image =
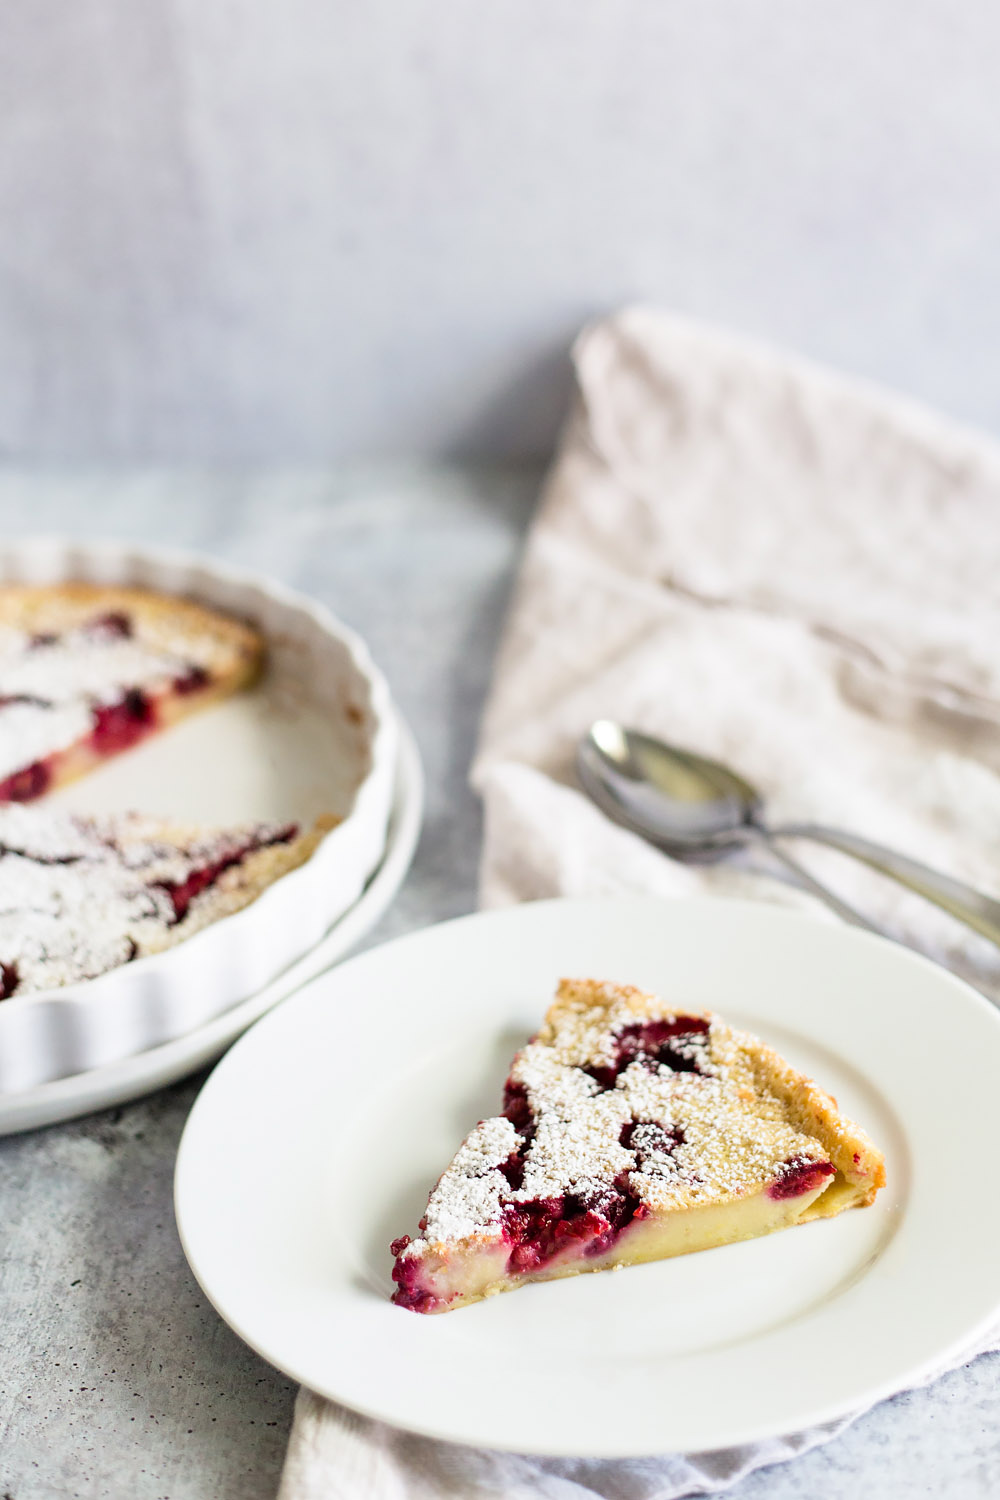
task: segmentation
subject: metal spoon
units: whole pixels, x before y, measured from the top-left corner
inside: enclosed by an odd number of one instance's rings
[[[762,797],[751,784],[724,765],[606,720],[596,721],[577,747],[577,769],[583,788],[610,817],[678,858],[716,858],[730,849],[762,842],[811,890],[848,921],[875,931],[879,930],[814,878],[775,841],[788,837],[803,838],[829,845],[901,883],[1000,946],[1000,901],[902,854],[851,833],[814,824],[798,823],[772,828],[764,822]]]

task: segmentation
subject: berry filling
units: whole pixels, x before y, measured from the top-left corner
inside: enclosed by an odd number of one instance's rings
[[[132,620],[124,612],[112,611],[93,618],[84,627],[87,633],[113,639],[127,639],[133,636]],[[35,643],[47,644],[56,637],[35,637]]]
[[[174,914],[172,925],[182,920],[194,899],[206,889],[215,883],[226,870],[240,863],[250,854],[262,848],[289,842],[297,835],[298,826],[290,823],[269,838],[251,840],[225,856],[191,872],[183,882],[158,882],[158,888],[166,892],[172,902]]]
[[[635,1217],[641,1206],[623,1178],[615,1187],[586,1198],[573,1194],[505,1205],[502,1211],[504,1235],[512,1246],[506,1266],[511,1274],[529,1273],[542,1267],[570,1248],[577,1246],[586,1257],[597,1257],[609,1249],[627,1224]]]
[[[130,747],[147,734],[154,728],[156,718],[154,704],[141,689],[130,689],[120,701],[114,704],[98,706],[93,709],[94,726],[90,737],[95,749],[102,755],[110,755]]]
[[[523,1155],[519,1152],[515,1151],[498,1169],[505,1178],[510,1188],[515,1191],[519,1190],[523,1184],[525,1165]]]
[[[801,1195],[817,1188],[829,1177],[835,1174],[836,1169],[831,1162],[814,1162],[802,1157],[794,1157],[783,1163],[779,1176],[767,1190],[767,1195],[774,1200],[782,1200]]]
[[[598,1083],[602,1090],[613,1089],[619,1075],[633,1062],[638,1061],[651,1069],[662,1064],[675,1072],[703,1072],[700,1055],[709,1029],[709,1022],[702,1017],[690,1016],[677,1016],[669,1020],[664,1019],[635,1023],[622,1028],[615,1037],[616,1056],[610,1065],[592,1065],[585,1069]]]
[[[0,781],[0,801],[6,802],[11,801],[18,802],[29,801],[42,795],[50,784],[51,774],[47,764],[42,761],[36,761]]]
[[[608,1250],[631,1220],[646,1217],[649,1212],[630,1188],[627,1172],[620,1174],[613,1188],[585,1199],[573,1194],[521,1202],[506,1202],[501,1209],[504,1237],[513,1244],[507,1268],[513,1274],[536,1271],[574,1244],[580,1245],[584,1256],[599,1256]],[[663,1063],[677,1071],[699,1071],[697,1056],[690,1055],[690,1039],[708,1033],[708,1021],[686,1015],[669,1021],[653,1021],[626,1027],[618,1036],[615,1068],[587,1068],[605,1090],[613,1086],[619,1072],[636,1060],[648,1061],[651,1067]],[[525,1086],[509,1077],[505,1086],[503,1113],[522,1137],[522,1145],[497,1167],[514,1193],[523,1186],[526,1153],[538,1129]],[[636,1153],[636,1166],[641,1170],[654,1170],[686,1140],[681,1127],[631,1120],[622,1125],[619,1143]]]
[[[178,696],[186,696],[204,689],[210,681],[209,674],[202,666],[192,665],[185,673],[175,678],[172,683],[172,689]]]
[[[629,1186],[629,1174],[623,1171],[607,1189],[598,1188],[586,1196],[572,1193],[525,1201],[507,1201],[501,1205],[502,1235],[510,1249],[505,1268],[510,1275],[531,1275],[574,1248],[581,1258],[597,1258],[610,1249],[632,1221],[649,1217],[650,1211]],[[646,1170],[685,1142],[685,1132],[680,1126],[665,1126],[656,1122],[628,1121],[621,1127],[620,1142],[636,1154],[638,1168]],[[403,1258],[411,1237],[405,1234],[392,1242],[390,1249],[397,1260],[391,1276],[398,1286],[392,1299],[395,1304],[418,1312],[432,1311],[443,1303],[424,1285],[419,1258]],[[832,1164],[794,1157],[783,1164],[779,1178],[768,1188],[768,1196],[778,1200],[798,1196],[817,1188],[836,1172]],[[515,1192],[524,1183],[523,1149],[514,1152],[498,1169]],[[508,1085],[508,1104],[521,1120],[527,1112],[533,1133],[534,1125],[522,1086]]]
[[[391,1301],[396,1305],[417,1312],[430,1312],[442,1302],[421,1283],[421,1270],[419,1261],[411,1259],[397,1259],[392,1272],[392,1279],[398,1284]],[[394,1246],[401,1242],[393,1241]]]
[[[509,1078],[505,1085],[502,1115],[509,1120],[526,1141],[533,1139],[537,1127],[524,1085]]]
[[[16,963],[0,963],[0,1002],[14,994],[20,981],[20,976]]]

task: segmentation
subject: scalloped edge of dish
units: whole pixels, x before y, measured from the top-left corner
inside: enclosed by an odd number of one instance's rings
[[[315,946],[338,918],[356,902],[384,852],[393,793],[399,733],[388,687],[362,639],[321,604],[275,582],[193,554],[109,542],[84,543],[65,538],[37,538],[0,548],[0,582],[52,583],[76,578],[99,583],[128,583],[190,597],[254,621],[269,641],[279,639],[325,663],[327,680],[346,685],[352,701],[364,714],[369,764],[357,787],[349,813],[322,840],[308,861],[271,885],[249,906],[211,925],[173,949],[126,965],[83,983],[6,1000],[0,1006],[0,1092],[19,1091],[120,1060],[190,1032],[275,980],[303,953]]]

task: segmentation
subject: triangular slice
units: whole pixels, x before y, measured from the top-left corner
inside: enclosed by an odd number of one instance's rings
[[[251,626],[189,600],[143,589],[73,583],[48,586],[0,586],[0,802],[29,801],[77,777],[157,731],[247,685],[259,671],[263,655],[263,639]]]
[[[96,977],[120,965],[174,946],[209,924],[244,907],[279,877],[304,862],[336,819],[324,816],[306,833],[293,824],[255,823],[221,830],[182,826],[134,813],[91,818],[71,815],[46,807],[0,806],[0,1000]]]
[[[885,1180],[883,1157],[861,1129],[838,1112],[836,1101],[757,1038],[730,1027],[710,1012],[678,1012],[650,993],[615,983],[563,980],[540,1033],[516,1055],[507,1083],[502,1115],[478,1123],[432,1192],[418,1238],[393,1241],[395,1303],[428,1314],[449,1310],[525,1283],[645,1262],[747,1239],[872,1202]]]

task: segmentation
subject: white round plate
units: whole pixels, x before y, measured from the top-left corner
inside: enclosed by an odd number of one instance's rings
[[[210,1021],[173,1040],[109,1064],[16,1092],[0,1093],[0,1137],[65,1120],[128,1101],[174,1082],[218,1057],[245,1030],[270,1009],[349,953],[383,916],[401,886],[412,861],[422,821],[423,779],[418,750],[408,726],[400,719],[395,793],[384,856],[360,898],[331,928],[321,941],[268,986]]]
[[[888,940],[755,903],[631,898],[539,903],[460,919],[375,949],[325,975],[255,1027],[218,1066],[194,1106],[179,1149],[175,1201],[182,1241],[195,1275],[223,1318],[264,1358],[313,1389],[370,1416],[434,1437],[526,1453],[607,1457],[704,1450],[798,1430],[894,1392],[966,1345],[1000,1305],[996,1258],[1000,1229],[1000,1016],[953,976]],[[537,1027],[560,975],[607,977],[654,989],[682,1007],[707,1007],[758,1033],[831,1091],[886,1152],[888,1183],[874,1206],[766,1238],[646,1266],[532,1286],[444,1315],[423,1317],[390,1305],[391,1238],[414,1230],[430,1188],[476,1119],[497,1112],[511,1055]]]

